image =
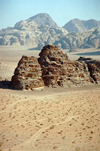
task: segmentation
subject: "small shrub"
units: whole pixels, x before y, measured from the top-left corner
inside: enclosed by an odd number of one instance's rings
[[[52,125],[52,127],[51,125],[49,129],[54,129],[55,125]]]
[[[0,148],[3,144],[3,142],[0,142]]]

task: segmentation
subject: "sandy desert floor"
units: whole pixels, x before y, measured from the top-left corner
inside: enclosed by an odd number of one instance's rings
[[[80,88],[55,88],[53,89],[44,87],[44,89],[32,91],[19,91],[8,89],[2,86],[0,88],[0,151],[100,151],[100,85],[95,85],[93,86],[88,86]],[[13,47],[8,48],[4,47],[5,48],[0,47],[0,63],[1,61],[0,68],[1,66],[0,72],[0,76],[9,80],[10,80],[16,66],[18,62],[22,55],[31,55],[38,56],[38,51],[29,51],[25,50],[25,51],[21,49],[21,51],[17,48],[13,52]],[[70,54],[70,58],[75,59],[80,55]],[[94,56],[91,56],[97,59],[98,55]]]

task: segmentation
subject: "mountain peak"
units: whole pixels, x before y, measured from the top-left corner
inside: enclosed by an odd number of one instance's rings
[[[29,22],[33,20],[36,24],[37,23],[38,26],[44,25],[48,25],[49,27],[58,28],[58,26],[52,19],[49,15],[49,14],[44,13],[40,13],[36,15],[31,17],[28,19],[26,20]]]
[[[99,28],[100,26],[100,22],[93,19],[87,20],[81,20],[77,18],[71,20],[62,27],[64,28],[69,32],[80,32],[92,29],[92,28],[97,27]]]

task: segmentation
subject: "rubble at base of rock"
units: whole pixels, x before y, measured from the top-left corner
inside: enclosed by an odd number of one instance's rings
[[[62,52],[57,46],[51,45],[47,45],[43,47],[39,55],[41,57],[38,57],[40,58],[23,56],[19,62],[17,67],[15,70],[14,75],[12,78],[11,82],[12,86],[14,89],[18,89],[20,90],[25,89],[27,90],[45,86],[54,87],[59,87],[57,86],[63,87],[76,86],[80,86],[98,83],[100,83],[100,61],[93,60],[90,58],[85,58],[81,57],[76,61],[73,62],[69,60],[67,55]]]

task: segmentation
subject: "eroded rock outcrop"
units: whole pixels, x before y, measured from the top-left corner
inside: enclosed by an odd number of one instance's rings
[[[49,45],[45,46],[44,46],[39,55],[40,55],[40,58],[38,59],[42,69],[42,77],[45,85],[48,86],[54,87],[61,86],[67,87],[70,86],[79,85],[83,85],[90,84],[92,79],[91,80],[90,74],[88,70],[87,64],[86,63],[82,63],[77,61],[78,62],[71,62],[68,58],[68,56],[61,51],[57,46]]]
[[[85,62],[87,64],[89,72],[90,72],[90,76],[93,80],[94,82],[100,84],[100,60],[96,60],[89,58],[80,57],[78,60],[78,61],[83,62]]]
[[[62,85],[60,84],[61,76],[62,75],[66,74],[64,73],[64,69],[62,71],[62,68],[64,68],[64,64],[67,64],[65,63],[69,62],[68,57],[65,53],[64,55],[63,53],[60,49],[59,50],[57,46],[49,45],[45,45],[47,46],[44,46],[39,55],[41,57],[38,59],[40,66],[41,64],[42,72],[42,76],[44,83],[46,86],[50,86],[54,87],[58,85]]]
[[[18,89],[20,90],[24,89],[29,90],[29,89],[31,90],[38,87],[43,87],[44,85],[44,83],[41,77],[42,75],[41,68],[38,62],[38,59],[37,58],[32,56],[33,57],[22,56],[21,60],[20,60],[16,69],[15,70],[13,78],[12,76],[11,84],[14,89]]]
[[[90,58],[85,58],[81,57],[76,61],[71,61],[69,60],[67,55],[62,52],[57,46],[51,45],[47,45],[43,47],[39,55],[41,57],[38,57],[40,58],[23,56],[19,62],[17,67],[15,70],[13,78],[12,76],[12,81],[11,81],[13,88],[18,89],[31,89],[31,90],[35,88],[46,86],[52,87],[56,87],[60,86],[61,87],[80,86],[92,84],[96,83],[100,83],[100,61],[97,61]]]

